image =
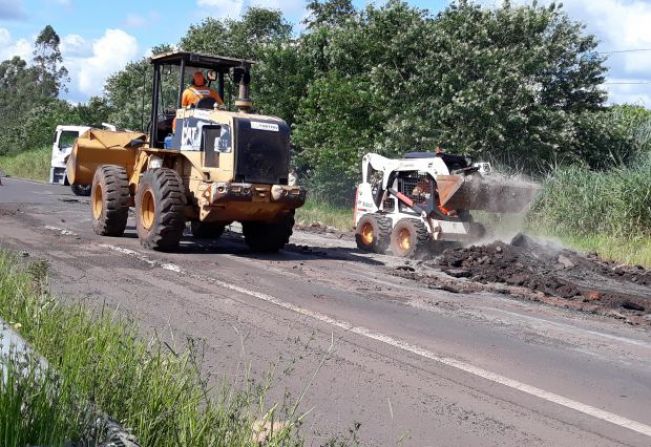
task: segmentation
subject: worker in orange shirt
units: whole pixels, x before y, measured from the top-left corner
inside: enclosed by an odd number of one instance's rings
[[[222,105],[224,104],[222,99],[216,91],[206,85],[206,80],[202,71],[196,71],[193,76],[192,84],[184,90],[182,97],[182,107],[187,107],[193,105],[197,106],[200,101],[205,98],[213,98],[217,104]]]

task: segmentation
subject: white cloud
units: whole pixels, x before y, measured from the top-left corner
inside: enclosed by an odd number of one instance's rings
[[[77,34],[71,34],[64,36],[61,40],[60,49],[64,60],[69,58],[89,56],[92,52],[92,47],[90,43],[86,41],[83,37]]]
[[[612,104],[623,104],[623,103],[639,105],[651,107],[651,85],[649,80],[625,78],[612,78],[608,80],[609,102]]]
[[[596,35],[600,42],[599,49],[608,59],[605,66],[609,67],[607,88],[609,95],[609,102],[614,103],[631,102],[642,103],[647,107],[651,107],[651,85],[645,84],[651,77],[651,51],[627,52],[611,52],[625,50],[651,48],[651,3],[643,0],[563,0],[563,7],[571,18],[585,24],[587,32]],[[552,0],[544,0],[538,3],[549,4]]]
[[[240,16],[243,12],[245,8],[245,0],[197,0],[197,6],[205,11],[210,15],[219,18],[235,18]]]
[[[278,10],[282,11],[285,16],[291,19],[300,19],[305,13],[305,6],[306,2],[303,0],[286,0],[282,1],[274,0],[197,0],[197,6],[214,17],[219,18],[236,18],[241,16],[250,7],[261,7]]]
[[[144,16],[137,14],[133,13],[129,13],[126,18],[124,22],[127,27],[134,28],[139,28],[143,27],[147,24],[147,20]]]
[[[64,37],[63,42],[70,42],[70,51],[78,51],[74,57],[72,54],[64,59],[64,65],[69,69],[71,80],[71,97],[87,97],[101,94],[106,80],[108,76],[122,69],[130,61],[139,56],[137,39],[121,29],[107,29],[102,37],[89,44],[80,36],[70,35]]]
[[[570,16],[585,23],[588,32],[594,33],[601,41],[600,49],[603,51],[626,50],[644,48],[651,48],[651,3],[638,0],[567,0],[563,3]],[[648,77],[651,73],[651,52],[629,52],[625,53],[608,54],[613,75],[628,74],[639,74]]]
[[[156,11],[152,10],[146,14],[128,13],[124,21],[124,25],[129,28],[143,28],[148,27],[154,24],[160,20],[160,14]]]
[[[16,56],[18,56],[27,61],[30,61],[32,56],[32,43],[28,40],[23,38],[16,40],[13,39],[10,32],[4,28],[0,28],[0,61],[6,60]]]
[[[282,1],[274,0],[251,0],[251,6],[263,7],[269,9],[274,9],[282,11],[285,15],[289,16],[293,16],[297,15],[302,17],[305,13],[306,9],[305,7],[306,3],[304,0],[286,0]]]

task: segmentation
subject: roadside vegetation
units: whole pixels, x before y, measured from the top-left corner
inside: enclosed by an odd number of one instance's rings
[[[24,178],[42,181],[47,181],[49,176],[51,155],[51,150],[47,146],[39,149],[23,151],[6,155],[0,155],[0,170],[9,176]]]
[[[171,346],[156,339],[142,339],[134,324],[105,309],[93,314],[80,305],[65,305],[46,291],[47,265],[42,261],[26,263],[9,253],[0,251],[0,317],[15,328],[36,351],[47,359],[51,368],[45,375],[40,373],[35,359],[17,365],[8,358],[0,359],[0,369],[10,376],[6,382],[0,380],[0,438],[3,447],[23,447],[27,445],[62,446],[65,440],[77,441],[89,435],[94,412],[99,409],[130,429],[143,446],[257,446],[253,439],[252,428],[255,420],[276,421],[281,418],[295,422],[276,429],[265,446],[302,446],[296,434],[296,420],[275,407],[270,411],[263,402],[269,382],[257,384],[246,376],[241,389],[237,389],[226,383],[214,389],[201,377],[199,349],[191,343],[187,348]]]
[[[580,167],[572,167],[557,170],[545,180],[543,193],[529,215],[529,225],[534,232],[549,236],[554,236],[571,246],[588,251],[595,251],[604,257],[627,263],[640,264],[651,268],[651,156],[630,167],[620,167],[596,173]]]
[[[352,202],[350,207],[338,206],[321,200],[308,198],[307,203],[296,211],[296,222],[300,225],[304,226],[317,225],[320,227],[330,227],[340,231],[351,231],[354,225],[353,221]]]

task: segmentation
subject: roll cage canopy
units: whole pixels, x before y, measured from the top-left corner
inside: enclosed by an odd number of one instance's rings
[[[158,127],[157,125],[160,108],[159,100],[160,100],[161,66],[179,66],[179,88],[176,109],[181,108],[182,95],[186,85],[185,72],[186,67],[214,70],[218,73],[218,92],[221,98],[224,98],[225,80],[224,75],[228,73],[233,69],[237,69],[249,73],[251,65],[256,63],[250,60],[198,53],[186,52],[181,51],[179,52],[171,52],[159,54],[151,57],[150,62],[154,67],[154,72],[152,94],[152,102],[150,134],[150,144],[154,147],[160,139],[158,136]]]
[[[230,68],[237,67],[249,67],[255,63],[254,61],[242,59],[220,56],[199,53],[183,52],[169,52],[156,55],[151,57],[151,63],[155,65],[182,65],[208,69],[213,69],[219,72],[228,72]]]

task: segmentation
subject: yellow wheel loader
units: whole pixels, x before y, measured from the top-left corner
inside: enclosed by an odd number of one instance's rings
[[[134,207],[138,237],[144,247],[157,250],[173,250],[178,246],[188,221],[193,235],[198,238],[218,238],[226,226],[235,221],[241,222],[245,241],[253,251],[276,252],[287,243],[292,233],[295,209],[305,204],[306,189],[289,183],[290,142],[288,124],[280,118],[253,113],[249,92],[251,61],[185,52],[176,52],[154,56],[151,60],[153,67],[152,109],[148,133],[124,132],[91,129],[78,139],[68,160],[68,173],[71,184],[91,184],[91,212],[94,232],[102,236],[121,236],[126,228],[129,208]],[[231,112],[212,97],[205,97],[192,106],[182,107],[182,96],[187,83],[200,70],[208,80],[207,89],[214,83],[221,98],[237,86],[239,91]]]

